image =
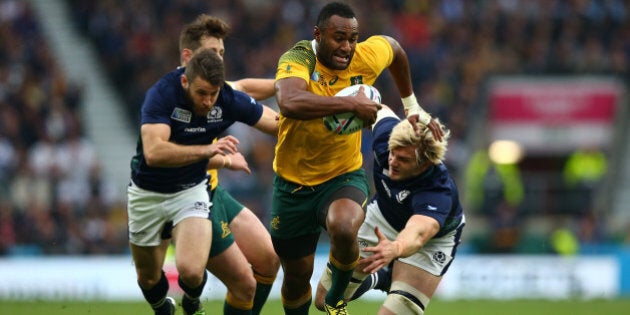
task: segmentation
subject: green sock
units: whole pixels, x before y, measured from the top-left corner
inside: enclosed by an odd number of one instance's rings
[[[224,315],[250,315],[252,314],[252,310],[248,310],[238,309],[228,304],[226,300],[224,303]]]
[[[252,315],[259,315],[264,305],[267,300],[271,290],[272,286],[272,284],[263,284],[259,282],[257,282],[256,292],[255,294],[252,312]]]
[[[309,299],[306,303],[302,305],[297,308],[291,309],[284,307],[285,315],[308,315],[309,313],[310,306],[312,302],[312,299]]]
[[[325,303],[329,305],[334,306],[341,300],[343,299],[343,295],[346,288],[351,278],[353,273],[353,269],[345,271],[340,270],[331,263],[328,264],[328,265],[332,272],[332,282],[331,287],[327,294],[325,298]]]

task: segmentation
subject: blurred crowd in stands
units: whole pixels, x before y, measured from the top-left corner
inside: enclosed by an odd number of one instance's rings
[[[397,38],[406,50],[411,64],[415,92],[425,109],[440,118],[452,131],[447,163],[454,173],[461,172],[472,155],[467,146],[471,118],[479,112],[479,101],[483,81],[492,74],[604,74],[615,75],[628,82],[630,55],[630,6],[623,0],[477,0],[373,0],[369,1],[350,1],[359,17],[361,38],[382,33]],[[26,1],[0,0],[0,255],[23,254],[97,254],[125,253],[127,248],[125,200],[116,200],[111,184],[104,179],[98,158],[81,122],[81,88],[64,77],[42,34],[38,20]],[[226,42],[226,70],[228,78],[259,77],[274,78],[278,56],[300,39],[311,39],[317,13],[324,0],[224,0],[202,1],[180,0],[107,0],[99,1],[65,0],[71,9],[74,24],[98,52],[100,60],[123,98],[130,122],[135,126],[145,92],[156,80],[179,64],[178,39],[180,28],[201,13],[209,13],[225,19],[233,28]],[[240,148],[248,159],[253,175],[231,172],[220,172],[223,185],[267,222],[269,206],[274,139],[257,132],[236,127],[231,130],[241,141]],[[386,104],[400,105],[398,94],[388,75],[376,82]],[[274,99],[263,102],[275,107]]]
[[[80,254],[105,253],[124,250],[126,222],[121,220],[123,233],[116,233],[116,222],[112,221],[111,210],[114,205],[120,207],[121,201],[111,199],[115,194],[103,178],[98,158],[89,139],[85,139],[81,116],[81,88],[67,80],[42,36],[41,25],[26,1],[0,1],[0,82],[0,254]]]

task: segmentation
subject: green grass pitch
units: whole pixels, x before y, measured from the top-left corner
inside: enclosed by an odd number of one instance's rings
[[[617,300],[590,300],[586,301],[578,300],[547,301],[541,300],[510,300],[506,301],[466,300],[448,301],[432,300],[425,314],[430,315],[527,315],[535,314],[540,315],[570,315],[605,314],[618,315],[627,314],[630,309],[630,299],[619,299]],[[74,315],[78,314],[91,315],[128,315],[152,314],[147,305],[141,302],[65,301],[14,301],[0,300],[0,315],[18,314],[43,315]],[[358,300],[350,303],[348,310],[353,315],[375,314],[381,302],[373,301]],[[283,315],[282,308],[279,300],[270,300],[265,306],[261,315]],[[223,301],[206,301],[205,306],[209,314],[222,314]],[[324,314],[312,308],[311,314]],[[180,307],[175,314],[183,314]]]

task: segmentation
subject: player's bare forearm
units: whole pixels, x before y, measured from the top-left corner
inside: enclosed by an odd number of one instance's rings
[[[258,122],[254,126],[255,128],[267,134],[274,136],[278,136],[279,126],[279,116],[277,112],[269,107],[265,105],[263,108],[263,113],[261,117]]]
[[[276,81],[277,90],[276,97],[280,110],[283,116],[294,119],[307,120],[323,117],[329,115],[347,112],[353,112],[357,104],[356,97],[343,97],[321,96],[307,91],[307,86],[305,81],[299,78],[286,78]],[[365,100],[370,100],[364,96]]]
[[[434,218],[423,215],[412,215],[408,221],[404,229],[398,235],[395,242],[399,242],[400,251],[399,253],[399,257],[407,257],[416,252],[434,236],[436,235],[440,228],[439,223]]]
[[[388,41],[391,45],[394,56],[392,63],[388,68],[390,72],[400,94],[401,98],[407,97],[413,93],[413,85],[412,85],[410,69],[408,58],[406,53],[400,45],[397,40],[393,38],[388,36],[384,36]]]
[[[246,93],[255,99],[260,101],[266,99],[273,97],[275,93],[274,79],[255,78],[245,78],[240,80],[234,81],[234,85],[235,89],[242,91]]]
[[[147,165],[154,167],[179,167],[209,159],[215,155],[238,152],[237,146],[239,141],[233,136],[227,136],[218,140],[216,143],[204,145],[182,145],[167,141],[170,131],[166,132],[162,126],[157,126],[157,128],[146,127],[143,125],[142,129],[143,151]]]

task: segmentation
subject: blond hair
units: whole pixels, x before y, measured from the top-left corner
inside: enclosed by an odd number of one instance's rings
[[[447,149],[448,139],[450,136],[450,131],[437,119],[435,119],[444,133],[441,141],[437,141],[428,127],[419,123],[417,125],[418,133],[414,130],[411,123],[406,119],[397,124],[392,130],[388,144],[389,150],[397,148],[412,146],[416,148],[416,158],[418,165],[427,161],[435,165],[439,164],[444,158]]]

